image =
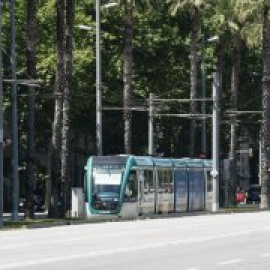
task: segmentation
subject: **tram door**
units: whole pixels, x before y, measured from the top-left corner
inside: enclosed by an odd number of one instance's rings
[[[205,207],[204,200],[205,202],[205,184],[204,173],[203,168],[190,168],[189,171],[189,209],[190,211],[195,210],[203,210]]]
[[[159,168],[161,169],[157,169],[157,191],[156,208],[156,212],[159,213],[166,213],[173,212],[174,210],[174,188],[172,171],[173,170],[165,168],[167,169]]]
[[[153,170],[139,170],[137,171],[139,190],[139,194],[138,198],[139,202],[138,203],[139,213],[142,214],[148,214],[155,213],[155,186],[153,174]]]
[[[188,211],[188,176],[187,171],[185,166],[181,167],[179,167],[175,168],[174,172],[175,190],[175,211],[178,212],[184,212]]]
[[[137,171],[132,170],[129,175],[126,185],[125,193],[124,194],[123,203],[121,211],[121,215],[124,216],[137,216],[138,214],[138,178],[136,172]]]

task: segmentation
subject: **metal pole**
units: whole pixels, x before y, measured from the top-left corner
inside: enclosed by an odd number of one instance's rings
[[[11,37],[11,58],[12,80],[12,84],[11,82],[12,88],[12,218],[14,221],[18,221],[18,216],[19,194],[19,185],[18,164],[18,132],[17,99],[17,79],[16,70],[17,66],[16,59],[16,41],[15,36],[16,38],[15,19],[15,0],[10,0],[10,15]]]
[[[97,155],[102,155],[102,102],[102,81],[101,62],[101,28],[100,7],[100,0],[96,0],[96,131]]]
[[[3,70],[2,51],[2,18],[3,2],[4,1],[0,0],[0,230],[3,226],[3,214],[4,210],[3,203],[3,194],[4,196],[3,188],[4,184],[3,169],[3,127],[3,99]]]
[[[262,174],[262,166],[261,168],[262,160],[262,139],[260,134],[259,147],[259,183],[261,186]]]
[[[219,208],[219,86],[218,84],[219,82],[217,73],[213,73],[213,115],[212,138],[213,142],[212,149],[212,156],[213,162],[211,174],[212,176],[213,189],[212,206],[212,212],[217,212]]]
[[[148,131],[148,153],[150,156],[154,154],[154,104],[153,100],[154,98],[154,94],[152,93],[150,93],[149,100],[149,114]]]
[[[204,99],[206,98],[206,83],[205,64],[204,54],[205,46],[205,40],[203,35],[202,39],[201,58],[201,74],[202,92],[202,96],[201,111],[202,115],[205,115],[206,113],[206,104]],[[206,139],[206,120],[204,117],[202,120],[201,140],[201,150],[203,154],[206,154],[207,152]]]

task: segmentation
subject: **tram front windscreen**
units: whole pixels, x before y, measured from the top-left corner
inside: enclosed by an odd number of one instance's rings
[[[97,210],[116,210],[119,204],[120,190],[121,183],[124,169],[124,167],[120,165],[97,165],[93,167],[92,192],[92,207]]]

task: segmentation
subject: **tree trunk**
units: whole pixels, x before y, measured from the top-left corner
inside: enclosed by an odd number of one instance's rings
[[[62,163],[61,172],[61,176],[63,196],[62,201],[63,201],[61,211],[61,216],[65,216],[67,209],[69,209],[70,177],[70,171],[68,170],[69,144],[69,134],[70,129],[69,125],[70,115],[70,91],[72,80],[72,63],[73,41],[73,31],[75,8],[74,4],[74,0],[67,0],[66,5],[66,43],[65,60],[66,76],[63,100],[63,112],[62,135],[62,142],[61,165]]]
[[[36,171],[35,160],[35,90],[33,86],[29,86],[28,95],[28,114],[27,137],[27,198],[25,214],[25,218],[34,218],[34,200],[35,178]],[[27,26],[26,35],[27,49],[26,53],[27,61],[27,74],[29,79],[36,79],[36,56],[37,24],[36,14],[37,14],[37,0],[27,0]]]
[[[262,134],[261,173],[261,199],[260,208],[263,209],[269,207],[269,189],[270,167],[270,5],[265,3],[264,10],[263,35],[263,68],[262,89],[263,87],[262,100],[263,117],[262,128]]]
[[[57,0],[56,3],[57,16],[56,20],[57,28],[56,27],[57,35],[56,45],[57,57],[57,64],[56,77],[55,88],[54,92],[55,96],[54,120],[53,124],[52,147],[51,177],[51,187],[52,185],[51,200],[49,210],[49,217],[60,217],[60,210],[62,206],[61,203],[60,198],[63,197],[63,192],[61,189],[61,135],[62,117],[63,99],[63,95],[65,84],[64,76],[65,72],[64,63],[64,32],[65,26],[64,11],[65,7],[64,0]]]
[[[191,36],[190,60],[190,99],[195,99],[197,96],[197,89],[198,67],[198,46],[199,24],[199,13],[198,8],[194,7],[193,8],[190,12],[191,16],[192,29]],[[190,134],[189,153],[190,157],[194,157],[195,153],[196,121],[192,118],[190,125]],[[197,110],[197,106],[196,102],[192,101],[190,104],[190,110],[191,114],[196,114]]]
[[[124,21],[125,27],[125,36],[124,59],[123,77],[124,87],[124,93],[123,97],[124,109],[124,146],[126,154],[132,154],[132,112],[128,109],[131,107],[132,93],[132,62],[133,64],[132,56],[133,58],[132,51],[132,46],[133,28],[132,23],[133,5],[133,1],[131,0],[126,2],[125,23]]]
[[[237,182],[237,158],[236,154],[237,142],[237,116],[233,114],[231,118],[230,131],[230,137],[231,135],[230,144],[229,158],[230,162],[230,174],[229,187],[228,185],[229,191],[229,204],[233,206],[236,202],[235,196],[238,183]],[[235,44],[233,51],[233,63],[231,79],[231,111],[237,111],[238,103],[237,96],[238,98],[238,93],[240,77],[241,61],[241,41],[240,37],[236,37]]]

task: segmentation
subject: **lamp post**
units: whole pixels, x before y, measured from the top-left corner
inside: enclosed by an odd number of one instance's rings
[[[103,152],[102,141],[102,74],[101,67],[102,69],[101,56],[101,33],[100,12],[100,0],[96,0],[96,136],[97,156],[101,156]]]
[[[17,67],[16,54],[16,40],[15,17],[15,0],[10,0],[10,15],[11,37],[11,58],[12,80],[11,84],[12,90],[12,218],[14,221],[18,221],[18,217],[19,195],[19,185],[18,164],[18,117],[17,112],[18,114],[17,105],[17,78],[16,71]]]
[[[213,74],[213,103],[212,136],[212,156],[213,162],[211,174],[212,176],[212,190],[213,188],[212,195],[212,211],[216,213],[219,209],[219,96],[220,92],[219,77],[218,79],[219,74],[216,72],[214,73]]]
[[[204,99],[206,98],[206,80],[205,61],[205,43],[209,43],[218,41],[219,39],[219,37],[218,36],[214,36],[209,38],[205,40],[205,36],[203,34],[202,38],[201,53],[201,73],[202,91],[201,93],[202,99]],[[206,120],[204,117],[202,121],[201,140],[201,150],[203,154],[206,154],[207,152],[206,127]],[[205,115],[206,113],[206,102],[203,100],[202,100],[201,107],[201,111],[202,115]]]
[[[96,139],[97,155],[100,156],[103,154],[102,137],[102,72],[101,51],[101,17],[100,12],[101,8],[100,1],[102,0],[96,0]],[[117,5],[117,3],[116,2],[112,2],[104,5],[101,7],[108,8],[113,7]],[[85,30],[92,30],[92,27],[87,26],[83,25],[79,25],[79,28]]]
[[[149,100],[149,112],[148,129],[148,155],[152,156],[154,153],[154,94],[152,93],[150,93]]]
[[[205,65],[204,53],[205,47],[205,38],[203,35],[202,39],[201,58],[201,72],[202,90],[202,98],[205,98],[206,96],[206,84]],[[206,120],[204,117],[202,121],[201,140],[201,150],[203,154],[206,154],[207,150],[206,147]],[[205,108],[206,104],[204,100],[202,100],[201,107],[201,112],[204,116],[205,114]]]

